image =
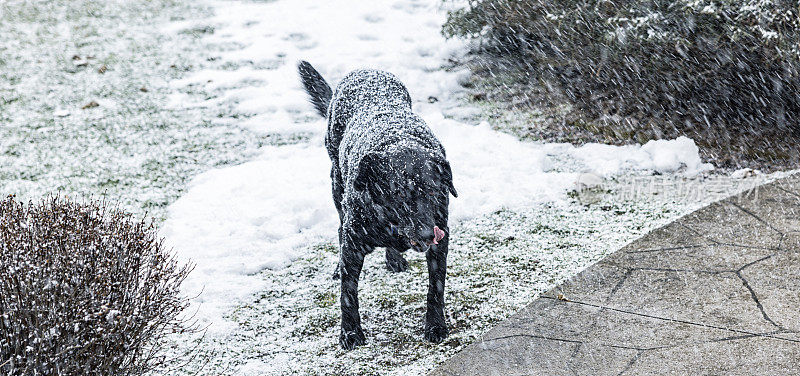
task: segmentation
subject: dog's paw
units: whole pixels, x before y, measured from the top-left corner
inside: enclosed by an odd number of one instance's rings
[[[339,338],[339,342],[342,349],[347,350],[351,350],[358,346],[364,345],[366,342],[364,334],[361,328],[357,328],[356,330],[348,331],[341,330]]]
[[[409,266],[408,261],[401,257],[400,258],[390,259],[386,259],[386,267],[388,271],[395,272],[403,272],[408,270]]]
[[[424,337],[427,341],[435,343],[441,343],[444,339],[448,337],[448,330],[446,325],[431,325],[425,324]]]

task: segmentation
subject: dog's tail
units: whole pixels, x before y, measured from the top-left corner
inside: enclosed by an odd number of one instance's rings
[[[321,116],[326,117],[328,108],[332,95],[332,91],[329,85],[319,73],[306,61],[301,61],[298,65],[298,71],[305,89],[309,96],[309,100]]]

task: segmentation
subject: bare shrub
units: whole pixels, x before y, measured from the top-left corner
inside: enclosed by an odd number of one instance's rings
[[[187,305],[187,300],[179,296],[179,286],[190,271],[189,265],[181,265],[165,250],[152,222],[133,219],[131,215],[97,202],[78,203],[58,198],[47,199],[40,203],[22,204],[10,196],[0,202],[0,374],[15,375],[140,375],[168,361],[160,352],[166,333],[192,329],[177,317]]]

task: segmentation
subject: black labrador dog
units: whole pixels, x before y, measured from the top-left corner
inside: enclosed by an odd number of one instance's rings
[[[412,112],[410,95],[404,85],[392,74],[376,70],[356,70],[345,76],[333,92],[322,76],[308,63],[302,60],[298,67],[301,80],[316,110],[329,121],[325,142],[332,164],[331,174],[334,202],[340,218],[339,236],[340,258],[337,273],[341,279],[341,300],[342,320],[339,341],[343,349],[350,349],[365,343],[358,308],[358,282],[364,259],[376,247],[385,247],[386,267],[392,271],[404,271],[409,266],[401,254],[410,248],[426,253],[429,280],[424,335],[426,341],[439,342],[449,335],[444,318],[444,289],[449,238],[448,217],[449,194],[458,197],[452,181],[451,168],[445,156],[445,150],[423,120]]]

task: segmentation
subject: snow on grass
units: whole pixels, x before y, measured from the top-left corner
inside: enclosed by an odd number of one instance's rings
[[[205,338],[178,338],[175,352],[197,345],[200,358],[179,370],[187,374],[421,374],[476,338],[485,328],[507,317],[542,292],[647,231],[747,185],[730,185],[727,178],[701,175],[714,167],[701,161],[693,141],[684,137],[628,146],[527,143],[491,129],[488,124],[464,122],[477,113],[458,98],[466,72],[443,69],[447,59],[465,51],[460,42],[443,40],[438,31],[445,16],[439,1],[398,0],[394,2],[281,0],[264,3],[232,1],[212,3],[217,15],[201,21],[191,20],[168,25],[164,31],[213,30],[201,39],[214,51],[208,56],[222,68],[200,70],[169,85],[186,93],[172,104],[185,100],[186,107],[228,108],[231,116],[220,116],[214,123],[243,125],[254,132],[280,134],[290,142],[262,148],[259,155],[248,163],[203,173],[190,182],[188,192],[171,206],[162,232],[182,257],[196,261],[197,267],[184,286],[187,294],[196,295],[197,318],[209,328]],[[384,270],[380,251],[368,258],[361,284],[361,311],[369,345],[348,353],[338,349],[338,282],[329,279],[337,259],[336,230],[339,222],[330,197],[329,162],[321,140],[326,127],[307,104],[296,74],[296,61],[309,60],[333,85],[351,69],[370,67],[392,71],[409,87],[415,110],[427,121],[447,150],[459,196],[451,202],[452,236],[447,294],[447,313],[452,336],[438,346],[421,341],[426,277],[423,256],[409,253],[410,273],[391,274]],[[665,174],[655,190],[639,189],[654,182],[652,173]],[[718,192],[705,192],[711,180],[724,182]],[[760,175],[740,182],[747,184],[767,179]],[[696,198],[685,194],[691,190],[702,193]],[[197,91],[211,94],[204,98],[192,94]]]
[[[199,86],[219,95],[209,99],[205,104],[212,107],[226,102],[248,118],[244,121],[253,129],[271,133],[277,130],[292,133],[299,129],[306,130],[309,112],[297,78],[296,64],[301,58],[310,62],[330,81],[335,82],[356,67],[372,67],[390,71],[402,78],[417,99],[426,101],[430,96],[453,96],[458,86],[453,74],[440,70],[443,61],[463,45],[456,41],[444,41],[439,32],[444,15],[439,9],[440,2],[422,1],[399,1],[392,3],[380,1],[319,1],[299,0],[261,3],[230,1],[212,3],[219,10],[214,17],[201,20],[189,20],[164,27],[166,31],[201,29],[215,30],[203,39],[210,46],[225,46],[219,53],[208,56],[228,68],[201,70],[173,83],[174,87]],[[322,133],[325,128],[314,123],[314,131]],[[293,124],[289,119],[300,120]]]
[[[266,268],[277,269],[285,266],[302,254],[302,248],[330,237],[337,232],[338,218],[330,199],[329,162],[324,148],[301,145],[264,147],[261,155],[254,160],[235,167],[210,171],[193,179],[188,192],[170,207],[170,216],[163,227],[162,233],[176,248],[197,264],[192,276],[184,284],[184,290],[191,295],[201,294],[197,300],[202,310],[198,318],[204,319],[204,324],[211,324],[210,333],[223,333],[230,329],[221,318],[238,304],[240,300],[262,289],[264,284],[255,274]]]
[[[120,202],[123,208],[141,215],[145,212],[162,219],[167,205],[176,199],[191,177],[210,168],[245,161],[256,148],[265,142],[254,134],[234,125],[211,124],[221,109],[184,108],[174,109],[163,108],[166,98],[179,93],[168,86],[169,80],[181,78],[186,72],[212,62],[201,60],[196,51],[196,38],[186,34],[163,34],[154,26],[189,15],[199,17],[207,11],[195,4],[183,4],[172,0],[134,1],[61,0],[46,2],[11,1],[0,4],[0,177],[0,194],[15,194],[23,199],[34,199],[53,193],[75,197],[94,195]]]

